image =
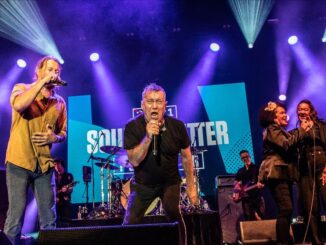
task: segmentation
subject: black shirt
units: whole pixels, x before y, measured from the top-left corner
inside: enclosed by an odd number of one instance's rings
[[[258,170],[259,170],[258,166],[257,166],[252,163],[251,163],[247,170],[245,166],[239,169],[235,177],[236,181],[241,181],[242,185],[242,186],[247,185],[251,185],[257,182]]]
[[[165,115],[164,119],[164,123],[157,141],[158,155],[156,156],[152,155],[153,143],[149,146],[148,152],[144,160],[138,165],[140,166],[134,168],[135,174],[135,179],[137,183],[148,185],[171,184],[179,183],[181,180],[178,169],[178,155],[181,149],[185,149],[190,145],[190,141],[184,123],[177,119]],[[134,148],[141,143],[146,134],[146,123],[143,113],[127,123],[124,133],[124,149],[129,150]]]
[[[258,178],[258,174],[259,168],[258,166],[252,163],[251,163],[247,170],[245,166],[239,169],[236,175],[235,180],[237,181],[241,181],[241,186],[244,187],[244,186],[248,187],[256,183],[257,183]],[[261,194],[259,189],[256,188],[249,191],[248,190],[248,195],[251,197],[258,196],[262,195]]]

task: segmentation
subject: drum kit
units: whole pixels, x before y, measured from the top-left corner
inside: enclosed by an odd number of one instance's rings
[[[93,207],[93,210],[84,218],[90,219],[94,219],[116,217],[123,215],[127,207],[128,199],[130,192],[131,179],[123,180],[119,178],[117,179],[113,179],[112,170],[118,170],[121,166],[125,168],[132,168],[131,164],[128,160],[127,152],[123,148],[115,146],[103,146],[99,148],[104,152],[109,154],[108,158],[95,157],[91,155],[90,158],[94,160],[96,166],[101,168],[100,172],[101,188],[101,204],[97,207]],[[180,191],[180,208],[183,213],[188,213],[194,211],[186,192],[186,183],[183,178]],[[164,214],[161,200],[157,197],[151,204],[144,215],[160,215]],[[200,193],[200,189],[198,181],[199,180],[198,159],[198,155],[203,152],[208,151],[205,149],[199,149],[192,146],[191,151],[194,158],[195,170],[195,179],[197,183],[198,193]],[[105,189],[104,185],[105,181],[105,169],[107,174],[107,201],[105,204]],[[202,203],[201,198],[199,203]]]

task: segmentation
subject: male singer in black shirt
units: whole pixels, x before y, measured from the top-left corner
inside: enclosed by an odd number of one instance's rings
[[[180,238],[182,243],[186,245],[186,234],[184,222],[180,212],[179,204],[180,196],[180,187],[181,179],[178,170],[178,154],[181,153],[182,161],[187,183],[187,193],[192,204],[198,204],[198,195],[194,180],[194,173],[193,162],[190,147],[190,141],[184,123],[174,118],[164,115],[167,103],[165,90],[159,85],[152,83],[145,87],[142,94],[141,106],[143,113],[127,123],[124,133],[124,148],[127,150],[129,162],[133,165],[135,174],[131,184],[131,193],[128,200],[128,204],[124,220],[124,225],[140,223],[147,209],[153,200],[157,197],[161,199],[165,213],[170,221],[178,221],[181,229]]]

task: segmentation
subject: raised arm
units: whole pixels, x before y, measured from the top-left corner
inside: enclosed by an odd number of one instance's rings
[[[37,95],[46,83],[50,82],[51,80],[55,75],[55,74],[50,73],[47,75],[42,79],[36,81],[36,82],[29,85],[17,84],[14,88],[11,95],[10,102],[11,105],[14,110],[20,113],[22,112],[31,105],[31,104],[35,99]]]

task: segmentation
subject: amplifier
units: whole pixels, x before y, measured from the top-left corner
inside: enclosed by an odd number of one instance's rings
[[[215,181],[215,186],[216,188],[220,187],[229,186],[233,186],[234,184],[235,179],[235,175],[218,175],[220,176],[216,176]]]

